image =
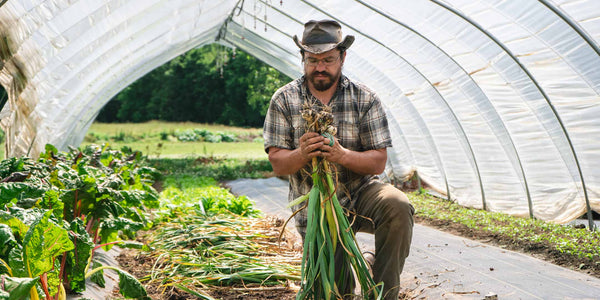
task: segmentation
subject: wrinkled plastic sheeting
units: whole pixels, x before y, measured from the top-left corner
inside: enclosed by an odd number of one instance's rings
[[[11,1],[5,3],[0,10],[0,23],[2,35],[2,60],[5,66],[0,73],[0,82],[9,92],[9,105],[3,108],[1,124],[7,134],[6,147],[6,156],[36,155],[43,151],[45,144],[50,143],[64,150],[69,145],[79,145],[98,112],[115,94],[148,72],[190,49],[214,42],[220,28],[237,1],[158,0],[138,1],[112,0],[85,0],[79,1],[55,0],[47,1],[35,0]]]
[[[9,103],[0,114],[3,128],[7,131],[8,156],[40,153],[45,143],[52,143],[63,149],[68,145],[78,145],[101,107],[116,93],[147,72],[189,49],[213,42],[217,36],[220,43],[240,48],[294,78],[302,73],[301,57],[291,36],[302,35],[303,23],[311,19],[334,18],[342,24],[344,33],[357,37],[344,63],[344,73],[376,90],[387,112],[393,143],[384,177],[404,181],[416,172],[430,188],[463,205],[565,223],[585,213],[588,207],[600,211],[600,82],[600,0],[487,1],[450,0],[272,1],[129,1],[105,0],[71,1],[8,1],[0,10],[3,68],[0,74],[0,82],[10,91]]]

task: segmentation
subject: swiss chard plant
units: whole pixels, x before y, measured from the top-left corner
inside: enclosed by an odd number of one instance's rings
[[[127,298],[147,298],[145,288],[131,275],[115,267],[98,265],[93,259],[95,250],[101,247],[108,251],[114,244],[129,245],[123,241],[135,237],[136,231],[151,225],[143,213],[147,208],[158,208],[158,194],[151,186],[158,173],[146,165],[141,153],[126,148],[119,151],[94,145],[81,149],[73,148],[66,152],[59,152],[54,146],[48,145],[37,161],[29,158],[11,158],[0,162],[0,299],[65,299],[68,292],[78,293],[85,290],[85,280],[90,277],[100,285],[103,281],[103,269],[112,268],[119,274],[120,292]]]

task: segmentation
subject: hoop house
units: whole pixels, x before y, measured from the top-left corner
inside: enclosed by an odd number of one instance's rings
[[[4,0],[0,9],[0,81],[10,97],[0,113],[0,122],[6,134],[6,152],[8,156],[37,155],[48,142],[62,149],[79,144],[101,108],[118,92],[148,72],[190,49],[216,42],[242,49],[291,77],[301,75],[300,53],[290,37],[303,31],[303,23],[311,19],[334,19],[341,23],[344,33],[356,36],[357,40],[350,50],[343,71],[350,77],[363,82],[377,91],[387,111],[393,137],[385,176],[405,180],[415,172],[435,190],[462,205],[564,223],[600,208],[600,0],[494,0],[478,1],[456,0],[371,0],[293,1],[248,0],[202,1],[180,0]]]

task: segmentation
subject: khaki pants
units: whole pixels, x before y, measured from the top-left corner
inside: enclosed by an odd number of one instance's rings
[[[398,299],[400,288],[400,275],[403,269],[405,260],[409,253],[412,236],[414,209],[405,194],[390,184],[375,183],[364,189],[359,195],[354,209],[356,217],[352,226],[354,232],[363,232],[375,234],[375,261],[373,267],[373,275],[375,283],[384,282],[384,299]],[[354,288],[354,281],[343,284],[345,288],[342,294],[351,294]],[[340,261],[339,256],[344,249],[339,246],[336,250],[336,261]],[[342,266],[336,264],[336,274],[340,274]],[[350,274],[346,274],[346,278],[354,278]],[[302,235],[304,231],[298,228]],[[352,271],[347,269],[347,273]],[[353,297],[344,297],[350,299]]]
[[[403,269],[405,260],[409,253],[412,236],[414,209],[405,194],[390,184],[378,184],[373,184],[362,191],[357,200],[355,210],[357,216],[352,226],[354,231],[375,234],[375,261],[373,267],[373,275],[375,283],[384,282],[384,299],[398,299],[400,287],[400,275]]]

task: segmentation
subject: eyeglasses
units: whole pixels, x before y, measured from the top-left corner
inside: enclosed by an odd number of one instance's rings
[[[330,57],[332,56],[321,59],[317,59],[313,57],[308,57],[304,59],[305,64],[312,67],[317,66],[321,61],[326,66],[330,66],[336,63],[337,61],[340,57],[339,56],[333,57]]]

